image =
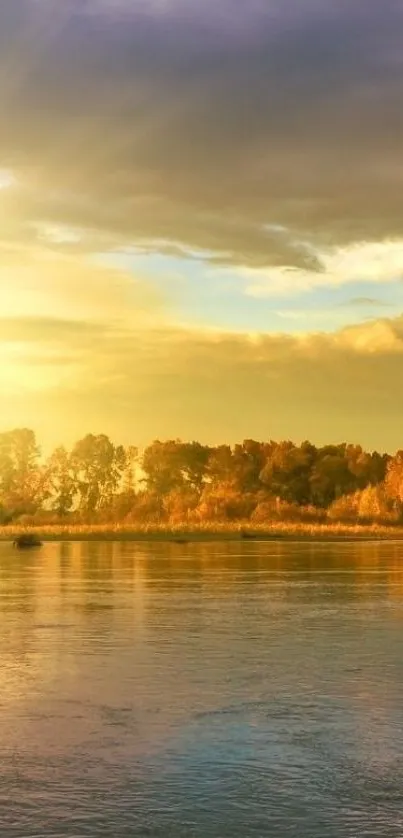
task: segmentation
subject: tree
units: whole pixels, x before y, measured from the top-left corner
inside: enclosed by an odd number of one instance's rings
[[[371,453],[363,451],[362,447],[358,445],[346,445],[344,455],[346,459],[349,471],[352,476],[352,481],[357,489],[363,489],[370,484],[375,485],[382,482],[385,477],[386,469],[388,458],[376,452]]]
[[[157,440],[145,449],[142,460],[142,468],[145,474],[145,481],[148,491],[160,498],[167,494],[174,489],[180,488],[184,483],[181,460],[181,442],[178,440],[171,440],[164,442]]]
[[[162,503],[163,515],[169,522],[174,524],[189,520],[193,516],[199,501],[199,493],[189,486],[184,488],[171,490],[164,498]]]
[[[164,443],[157,440],[145,449],[142,461],[142,468],[145,474],[147,489],[162,498],[174,490],[185,489],[191,489],[200,493],[206,477],[206,470],[210,449],[196,442],[184,443],[179,440],[170,440]]]
[[[310,481],[312,469],[316,456],[316,448],[308,442],[304,442],[299,448],[290,441],[285,441],[275,446],[272,450],[260,475],[261,482],[267,487],[271,494],[285,501],[302,505],[309,503],[311,494],[311,485]]]
[[[194,441],[190,443],[182,443],[180,453],[182,473],[186,486],[193,491],[200,494],[206,480],[206,470],[209,459],[211,449],[207,446]]]
[[[29,512],[34,512],[42,499],[41,494],[43,486],[43,473],[39,465],[39,451],[34,432],[28,429],[23,428],[5,432],[0,434],[0,503],[7,509],[13,517]]]
[[[210,484],[229,483],[234,482],[233,457],[231,446],[227,445],[220,445],[210,450],[206,467],[206,482]]]
[[[261,474],[265,466],[268,457],[270,453],[270,444],[266,444],[250,439],[246,439],[240,444],[235,445],[232,458],[235,482],[240,490],[246,492],[257,492],[262,489]]]
[[[126,454],[123,446],[115,446],[105,434],[96,435],[89,434],[75,444],[71,453],[70,460],[79,501],[79,511],[84,515],[90,516],[109,505],[115,492],[120,484],[126,463]]]
[[[55,512],[61,517],[66,516],[71,510],[73,506],[75,496],[77,491],[74,470],[70,455],[64,446],[59,446],[52,454],[48,460],[45,468],[46,476],[46,488],[50,509]]]
[[[249,517],[255,505],[254,497],[250,495],[243,494],[231,483],[222,482],[208,485],[204,488],[197,511],[198,517],[203,520],[235,520]]]
[[[373,486],[369,485],[358,494],[358,517],[365,520],[385,522],[392,519],[390,505],[385,494],[385,489],[383,485]]]
[[[108,507],[108,514],[111,520],[121,521],[129,518],[136,504],[137,492],[136,494],[137,478],[136,472],[137,468],[138,449],[132,445],[125,449],[125,464],[122,473],[120,490],[114,494],[111,502]]]
[[[353,491],[356,487],[356,480],[349,469],[348,460],[346,457],[345,445],[338,446],[326,446],[318,450],[315,464],[313,468],[310,480],[311,488],[311,498],[314,505],[325,508],[342,495]]]
[[[327,513],[329,519],[334,521],[355,522],[386,522],[394,520],[393,510],[385,492],[385,488],[383,484],[374,485],[368,484],[365,488],[346,495],[342,495],[331,504]]]
[[[317,448],[306,440],[299,446],[288,440],[261,442],[249,438],[235,445],[207,446],[195,441],[157,440],[146,448],[140,462],[136,448],[114,445],[105,434],[89,434],[75,444],[71,452],[60,445],[43,465],[33,430],[21,428],[0,433],[0,522],[5,524],[24,515],[29,522],[42,511],[47,514],[51,511],[61,518],[74,512],[84,520],[148,521],[215,520],[235,520],[252,517],[254,521],[295,520],[396,520],[403,514],[403,450],[394,456],[364,451],[361,446],[344,443]]]
[[[403,451],[399,450],[394,457],[390,459],[387,467],[385,481],[385,487],[386,495],[394,502],[395,506],[402,510],[403,506]]]

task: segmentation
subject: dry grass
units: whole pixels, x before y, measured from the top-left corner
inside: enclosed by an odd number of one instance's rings
[[[233,523],[229,522],[222,523],[208,522],[195,525],[183,524],[172,525],[162,524],[148,524],[133,526],[117,524],[64,526],[60,525],[23,527],[15,526],[0,527],[0,540],[12,540],[23,533],[35,533],[43,540],[53,541],[86,540],[172,540],[181,536],[191,540],[239,540],[245,533],[257,539],[330,540],[366,540],[403,539],[403,526],[368,525],[327,523],[323,524],[279,522],[251,525],[250,521]]]

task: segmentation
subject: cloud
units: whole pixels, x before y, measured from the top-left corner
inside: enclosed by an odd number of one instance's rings
[[[402,220],[399,194],[402,180],[401,153],[403,119],[401,110],[403,9],[398,0],[385,0],[382,5],[366,0],[335,1],[255,0],[246,5],[235,0],[114,3],[98,0],[68,2],[15,0],[0,7],[0,90],[6,116],[0,129],[0,164],[20,178],[20,206],[26,201],[26,222],[55,223],[130,242],[164,240],[216,252],[218,258],[237,264],[309,267],[313,252],[329,245],[402,236]],[[266,225],[282,225],[288,232],[280,238]]]
[[[3,333],[15,323],[16,318],[35,316],[37,324],[46,322],[42,318],[51,318],[47,322],[60,322],[63,318],[74,319],[79,318],[84,321],[95,321],[108,319],[111,323],[123,321],[146,327],[166,320],[165,302],[149,280],[145,281],[125,272],[105,267],[87,258],[53,252],[44,248],[32,246],[24,248],[16,245],[14,253],[10,246],[6,259],[2,259],[2,252],[0,247],[0,310],[3,318],[8,318],[3,325]]]
[[[193,436],[216,441],[245,436],[311,436],[314,440],[357,438],[369,445],[398,447],[403,403],[399,388],[402,366],[402,319],[382,319],[326,335],[245,335],[182,329],[168,302],[146,278],[101,266],[101,253],[156,252],[208,262],[208,281],[229,277],[249,295],[261,299],[291,297],[297,292],[364,285],[398,282],[403,273],[403,212],[401,207],[403,118],[403,6],[398,0],[327,0],[197,0],[191,3],[180,0],[15,0],[0,4],[0,94],[4,119],[0,126],[0,396],[2,425],[30,423],[51,440],[99,429],[140,443],[156,436]]]
[[[61,346],[65,347],[66,343],[70,349],[77,342],[82,347],[87,345],[87,341],[91,341],[104,335],[106,330],[105,324],[82,320],[59,319],[55,317],[26,316],[22,317],[0,317],[0,339],[2,344],[12,343],[25,344],[30,352],[34,344]]]
[[[240,334],[161,327],[146,330],[122,323],[120,327],[76,321],[39,320],[28,323],[26,319],[10,322],[0,348],[2,355],[1,420],[3,428],[15,423],[23,407],[25,422],[33,425],[48,443],[71,439],[88,431],[104,431],[124,441],[143,445],[155,437],[199,438],[208,442],[231,441],[250,436],[266,439],[272,437],[311,438],[316,442],[355,440],[372,447],[396,449],[400,444],[403,397],[397,385],[403,370],[403,318],[385,319],[327,334],[285,335]]]
[[[383,307],[388,307],[389,303],[377,298],[363,296],[359,296],[347,300],[342,303],[343,306],[350,307],[372,307],[376,308]]]
[[[354,283],[394,283],[403,278],[403,239],[378,242],[359,242],[342,247],[330,247],[317,252],[317,259],[323,268],[319,271],[286,267],[258,268],[246,267],[238,269],[238,275],[244,279],[246,293],[255,297],[287,296],[316,289],[330,287],[335,288]]]

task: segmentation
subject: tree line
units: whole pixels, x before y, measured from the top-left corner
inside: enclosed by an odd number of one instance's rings
[[[391,455],[365,451],[361,446],[345,443],[318,447],[306,441],[299,445],[291,441],[265,442],[248,439],[239,444],[211,446],[177,440],[155,441],[141,453],[133,446],[116,445],[104,434],[87,434],[69,450],[63,446],[56,448],[48,458],[42,458],[34,431],[22,428],[0,433],[0,523],[93,523],[116,522],[128,524],[164,522],[168,524],[249,520],[258,523],[282,520],[399,522],[403,520],[403,450]]]

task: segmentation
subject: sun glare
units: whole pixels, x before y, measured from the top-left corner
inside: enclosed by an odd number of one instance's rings
[[[15,185],[16,179],[14,175],[11,170],[3,169],[0,168],[0,191],[7,189]]]
[[[68,378],[74,367],[74,359],[68,364],[53,351],[43,347],[33,352],[32,347],[29,343],[22,341],[14,341],[10,342],[0,342],[0,353],[1,357],[0,372],[0,391],[8,396],[22,392],[28,393],[37,393],[51,390],[58,386]]]

